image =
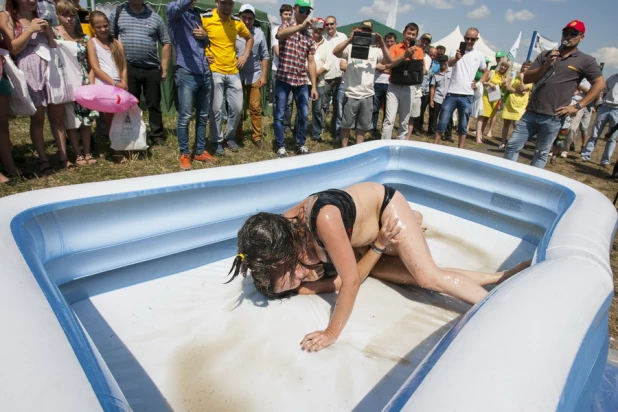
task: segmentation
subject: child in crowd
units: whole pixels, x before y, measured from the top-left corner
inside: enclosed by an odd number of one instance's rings
[[[502,138],[502,142],[499,148],[501,150],[505,148],[508,137],[509,129],[512,123],[514,128],[526,109],[528,103],[531,86],[525,84],[523,80],[525,72],[528,70],[532,63],[531,61],[526,61],[522,66],[519,74],[511,82],[507,82],[505,89],[510,93],[507,95],[502,115],[503,121]]]
[[[68,160],[66,150],[66,142],[63,117],[64,113],[64,106],[51,104],[49,86],[44,77],[51,59],[49,49],[57,47],[50,23],[37,17],[37,3],[26,0],[8,0],[5,5],[7,13],[0,14],[0,31],[5,41],[6,46],[11,55],[15,56],[18,68],[23,71],[27,82],[29,94],[36,108],[35,114],[31,116],[30,133],[33,144],[38,155],[39,167],[42,174],[46,176],[54,172],[45,151],[43,130],[47,111],[56,143],[62,167],[71,170],[75,166]]]
[[[77,24],[77,9],[70,1],[63,0],[56,4],[56,11],[60,24],[55,30],[56,38],[63,41],[69,41],[77,43],[77,59],[81,69],[82,81],[82,85],[89,85],[89,73],[87,65],[87,59],[86,42],[91,38],[82,32],[81,25]],[[91,126],[92,120],[98,116],[98,112],[86,108],[75,102],[65,105],[66,115],[75,117],[79,126],[79,134],[77,129],[67,129],[67,133],[72,146],[77,156],[76,161],[77,165],[83,165],[91,163],[97,163],[90,153],[91,135]],[[79,146],[79,138],[81,136],[83,147],[83,155]]]
[[[95,37],[90,39],[86,44],[88,61],[90,68],[90,83],[112,85],[123,89],[128,90],[127,66],[123,44],[110,34],[110,24],[107,17],[103,12],[95,11],[90,14],[90,23],[95,33]],[[113,117],[113,113],[103,113],[106,135]]]
[[[501,61],[498,66],[497,69],[490,73],[489,80],[483,84],[485,91],[483,98],[483,115],[479,117],[477,121],[476,132],[477,136],[476,141],[477,144],[482,144],[483,128],[484,123],[490,122],[490,126],[487,135],[488,139],[492,137],[492,127],[493,125],[491,121],[497,114],[502,95],[501,93],[497,100],[490,100],[489,93],[494,93],[498,89],[503,89],[505,85],[509,82],[510,64],[508,61]]]

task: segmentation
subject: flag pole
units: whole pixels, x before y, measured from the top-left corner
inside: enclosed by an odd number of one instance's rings
[[[536,39],[538,32],[536,31],[534,31],[532,35],[532,37],[529,48],[527,56],[526,61],[530,61],[532,52],[533,51],[534,43]]]

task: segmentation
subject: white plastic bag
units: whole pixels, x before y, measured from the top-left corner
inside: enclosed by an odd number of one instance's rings
[[[142,118],[142,112],[137,105],[123,112],[115,113],[110,127],[109,134],[112,149],[120,151],[142,151],[148,148],[146,137],[146,126]]]
[[[75,112],[74,103],[64,103],[64,121],[65,129],[68,130],[78,129],[82,126],[81,121],[78,117]]]
[[[28,88],[24,73],[15,65],[7,50],[0,49],[0,56],[2,56],[4,61],[4,70],[13,90],[11,96],[9,96],[9,106],[8,111],[10,115],[20,115],[31,116],[35,114],[36,109],[29,94]]]
[[[77,57],[77,46],[76,42],[57,41],[57,48],[50,50],[51,60],[48,65],[46,73],[48,81],[49,96],[51,104],[60,104],[74,102],[74,93],[82,84],[82,76]]]

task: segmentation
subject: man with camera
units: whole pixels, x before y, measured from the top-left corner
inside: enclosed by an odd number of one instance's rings
[[[315,43],[309,30],[316,20],[308,17],[312,10],[310,0],[295,0],[293,21],[283,22],[279,28],[276,37],[279,42],[279,64],[275,89],[276,99],[274,122],[274,130],[278,156],[282,158],[287,156],[284,139],[283,121],[288,95],[291,91],[296,102],[297,110],[297,118],[295,131],[296,149],[297,154],[308,154],[309,150],[305,145],[308,123],[309,97],[315,101],[318,97],[316,75],[316,67],[314,58],[315,52]],[[309,96],[307,80],[308,74],[311,84],[311,91]]]
[[[416,39],[419,29],[417,24],[409,22],[404,29],[404,38],[402,42],[395,45],[389,49],[391,62],[384,67],[391,70],[390,82],[387,94],[386,112],[382,130],[382,139],[391,139],[395,118],[399,114],[399,128],[397,138],[403,140],[407,138],[408,126],[410,117],[418,117],[420,113],[420,98],[415,97],[416,92],[420,87],[424,73],[424,51],[419,47],[415,47]]]
[[[375,72],[377,64],[390,64],[391,60],[389,52],[383,39],[379,33],[373,33],[373,25],[371,21],[363,21],[359,27],[353,30],[350,37],[335,48],[332,53],[338,58],[343,58],[347,63],[344,81],[345,85],[341,129],[341,137],[342,147],[347,147],[351,128],[356,127],[356,141],[361,144],[364,140],[366,132],[372,128],[372,114],[373,108]],[[362,51],[355,53],[356,42],[354,38],[366,33],[370,35],[369,39],[376,39],[370,43],[374,43],[379,47],[368,47],[367,59],[361,58]]]
[[[489,71],[484,56],[478,51],[474,50],[474,45],[479,37],[479,31],[475,28],[471,28],[466,31],[464,38],[465,42],[460,42],[460,48],[453,53],[452,52],[447,65],[453,68],[450,82],[447,94],[443,102],[435,135],[434,143],[438,144],[442,137],[455,110],[457,110],[459,115],[458,131],[459,137],[458,147],[463,148],[467,132],[468,121],[471,111],[476,84],[474,80],[477,71],[480,70],[484,72],[480,81],[482,82],[486,81]]]

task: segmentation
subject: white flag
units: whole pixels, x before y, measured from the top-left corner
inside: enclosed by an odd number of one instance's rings
[[[533,46],[533,50],[540,53],[541,52],[555,49],[558,46],[558,42],[554,42],[547,38],[537,33],[536,38],[534,41]]]
[[[507,55],[508,60],[513,61],[514,63],[520,44],[522,32],[520,32],[518,37],[517,39],[511,48]]]
[[[396,27],[397,12],[398,6],[398,0],[393,0],[391,1],[391,5],[386,21],[386,26],[393,28]]]

